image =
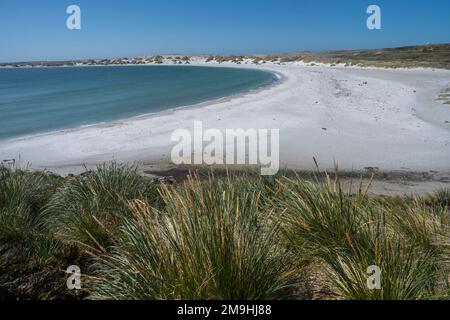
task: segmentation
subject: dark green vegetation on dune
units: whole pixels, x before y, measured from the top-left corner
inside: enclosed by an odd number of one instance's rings
[[[424,198],[368,197],[366,186],[358,186],[355,192],[341,190],[338,177],[329,177],[325,183],[308,179],[279,176],[266,179],[251,173],[237,173],[222,177],[200,178],[194,173],[183,182],[172,184],[139,176],[136,169],[115,164],[108,164],[81,176],[64,178],[47,173],[37,173],[0,167],[0,299],[310,299],[449,299],[450,240],[449,191],[443,190]],[[77,293],[66,289],[66,268],[71,265],[81,266],[83,289]],[[382,290],[369,290],[367,286],[367,268],[374,265],[382,270]]]
[[[318,61],[328,61],[331,63],[346,63],[354,65],[382,67],[390,67],[394,68],[403,67],[407,68],[412,67],[424,67],[450,69],[450,44],[443,44],[439,45],[409,46],[408,47],[392,48],[372,50],[338,51],[323,52],[317,55]],[[311,58],[306,58],[310,60]]]
[[[281,64],[291,62],[319,63],[352,65],[366,67],[401,68],[411,68],[416,67],[435,68],[450,69],[450,44],[438,44],[436,45],[410,46],[406,47],[369,50],[354,50],[328,51],[315,53],[309,52],[296,53],[292,54],[264,55],[246,57],[240,56],[212,56],[208,58],[209,61],[242,63],[245,58],[251,58],[254,64],[260,64],[268,62]]]
[[[350,66],[393,68],[417,68],[415,67],[450,69],[450,44],[427,44],[395,48],[391,48],[364,50],[349,50],[314,52],[285,53],[266,55],[214,55],[206,56],[206,62],[229,63],[242,64],[246,59],[250,59],[254,64],[263,64],[268,62],[281,64],[290,62],[321,63],[325,63],[333,65],[338,64],[343,64]],[[0,63],[0,67],[49,66],[53,67],[64,66],[72,66],[80,64],[85,66],[108,65],[141,65],[152,64],[157,65],[163,63],[165,58],[167,63],[171,63],[175,65],[188,64],[192,62],[190,56],[179,56],[173,57],[156,55],[158,56],[149,56],[129,58],[65,61],[44,61],[28,62]]]

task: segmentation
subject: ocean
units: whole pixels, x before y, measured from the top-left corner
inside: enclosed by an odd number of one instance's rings
[[[265,71],[244,69],[184,66],[119,66],[115,67],[74,67],[52,68],[8,68],[0,69],[0,140],[100,123],[128,118],[195,104],[246,92],[272,83],[277,77],[273,74]]]

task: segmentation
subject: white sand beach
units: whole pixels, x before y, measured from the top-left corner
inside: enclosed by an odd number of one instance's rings
[[[260,91],[187,108],[110,123],[56,132],[0,142],[0,159],[20,159],[20,165],[30,164],[35,169],[50,169],[56,171],[73,170],[82,164],[93,165],[104,161],[115,160],[124,162],[169,163],[171,150],[174,144],[170,139],[173,131],[182,128],[192,130],[195,120],[203,121],[206,128],[231,129],[280,129],[280,159],[282,167],[306,170],[313,168],[314,156],[323,169],[333,168],[336,161],[342,170],[363,170],[369,166],[384,171],[401,170],[450,172],[450,105],[437,100],[439,93],[450,87],[450,71],[425,69],[396,70],[319,65],[309,66],[302,63],[279,65],[268,63],[261,65],[238,65],[225,63],[221,65],[245,68],[256,68],[277,72],[283,76],[283,81],[274,86]],[[211,65],[198,58],[191,65]]]

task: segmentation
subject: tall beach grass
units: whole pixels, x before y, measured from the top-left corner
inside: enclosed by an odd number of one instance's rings
[[[121,230],[119,243],[113,254],[99,259],[98,271],[92,285],[94,298],[119,299],[215,299],[235,300],[276,299],[288,296],[298,277],[288,254],[276,240],[279,227],[273,216],[273,212],[261,205],[261,190],[250,188],[250,184],[243,179],[229,177],[223,181],[212,178],[202,182],[197,176],[191,176],[182,185],[173,187],[163,186],[160,191],[161,198],[164,203],[162,211],[152,208],[147,202],[137,201],[129,204],[133,216],[126,220]]]
[[[46,172],[36,172],[0,167],[0,299],[181,299],[324,299],[412,300],[449,298],[450,242],[449,190],[442,190],[425,197],[377,197],[369,194],[370,186],[360,186],[355,190],[342,190],[338,175],[312,179],[283,174],[272,178],[264,178],[251,173],[232,173],[219,177],[212,173],[205,179],[193,173],[183,182],[170,185],[139,176],[137,168],[111,163],[79,176],[63,178]],[[76,293],[67,290],[65,269],[70,265],[80,265],[83,273],[83,291]],[[381,271],[380,288],[375,290],[367,285],[371,274],[368,270],[375,265]]]

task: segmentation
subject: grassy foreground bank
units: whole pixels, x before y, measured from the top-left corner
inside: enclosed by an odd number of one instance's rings
[[[250,173],[230,174],[226,177],[201,178],[194,173],[181,183],[170,184],[141,177],[135,168],[113,164],[106,164],[81,176],[64,178],[45,172],[31,172],[0,167],[0,299],[297,299],[450,299],[449,273],[450,269],[450,190],[443,190],[423,198],[368,197],[369,186],[355,185],[354,190],[342,190],[338,177],[328,177],[327,183],[283,176],[264,178]],[[69,291],[66,286],[66,268],[77,264],[82,270],[82,291]],[[381,290],[369,290],[367,268],[377,266],[381,271]]]

